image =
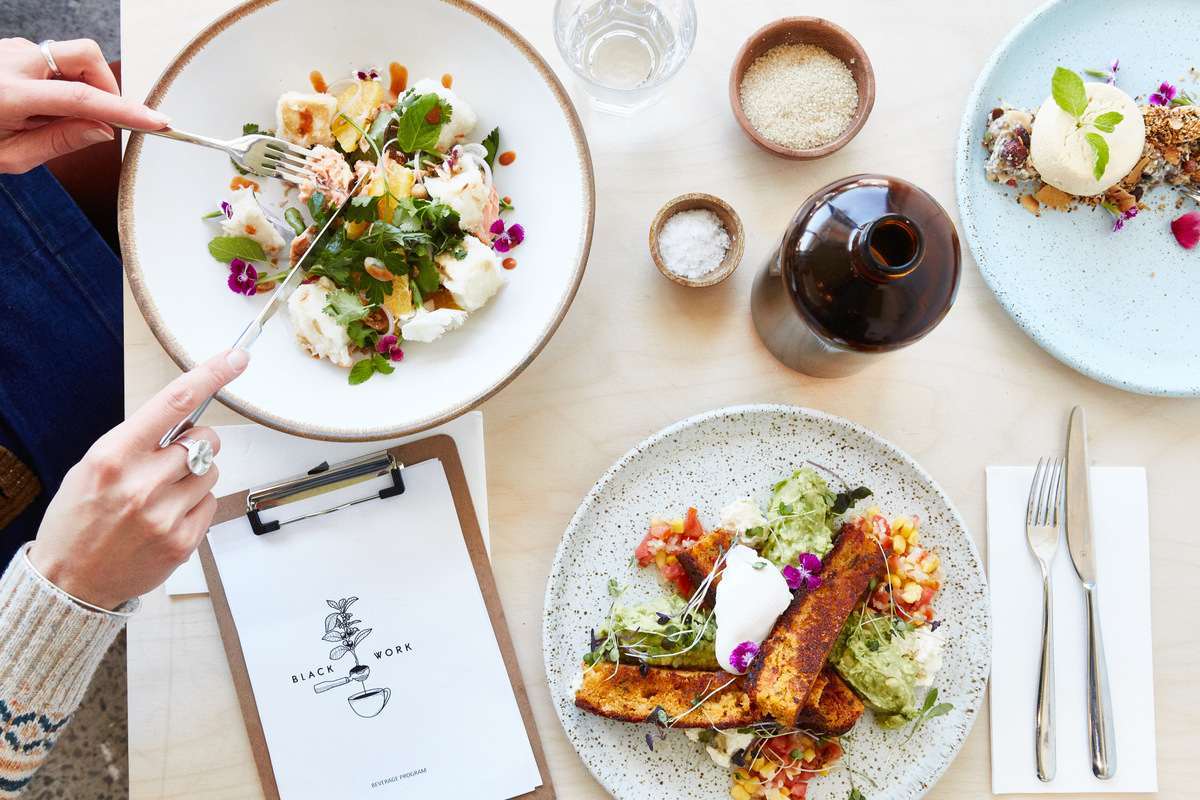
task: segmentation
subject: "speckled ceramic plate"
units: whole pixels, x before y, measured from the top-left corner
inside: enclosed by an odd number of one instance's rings
[[[583,713],[574,706],[572,685],[588,645],[589,629],[601,622],[610,602],[605,585],[611,576],[631,586],[630,598],[652,597],[663,591],[650,571],[631,568],[630,557],[653,516],[676,515],[694,504],[710,526],[723,505],[744,495],[764,499],[774,481],[810,460],[854,484],[872,487],[880,507],[890,514],[920,514],[924,541],[939,551],[947,580],[936,605],[946,640],[945,663],[935,681],[942,697],[956,706],[948,716],[932,720],[906,745],[905,733],[879,730],[867,715],[854,729],[844,762],[862,776],[855,783],[873,800],[909,800],[923,796],[954,758],[978,714],[990,669],[990,616],[988,592],[980,557],[959,515],[942,490],[907,455],[869,431],[840,418],[793,406],[757,405],[720,409],[678,422],[637,445],[608,470],[580,505],[559,547],[546,591],[543,634],[545,666],[555,707],[569,739],[594,776],[614,797],[635,800],[711,800],[728,796],[729,776],[681,733],[672,733],[651,752],[644,741],[648,726],[616,722]],[[811,784],[809,798],[845,800],[850,789],[846,770],[837,770]]]
[[[1175,396],[1200,396],[1200,339],[1194,333],[1195,310],[1200,297],[1198,254],[1180,249],[1169,230],[1170,219],[1178,215],[1171,190],[1160,189],[1148,196],[1151,207],[1118,233],[1111,233],[1109,215],[1102,209],[1032,215],[1016,204],[1017,192],[987,181],[983,169],[986,153],[981,144],[987,113],[1002,100],[1016,106],[1036,108],[1046,99],[1054,66],[1103,69],[1116,58],[1121,59],[1118,86],[1132,95],[1144,97],[1166,79],[1176,84],[1198,62],[1195,30],[1196,0],[1059,0],[1045,6],[1016,28],[999,46],[983,70],[968,101],[962,123],[957,160],[957,192],[963,232],[983,276],[1006,311],[1040,345],[1059,360],[1093,378],[1116,387],[1140,393]],[[1194,94],[1199,87],[1183,81],[1183,87]]]

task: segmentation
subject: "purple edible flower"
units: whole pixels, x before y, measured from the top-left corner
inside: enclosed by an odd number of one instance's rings
[[[388,334],[379,338],[376,348],[379,353],[386,356],[392,361],[401,361],[404,357],[404,352],[399,346],[399,341],[398,337],[392,334]]]
[[[356,76],[360,81],[375,80],[378,78],[378,73],[376,69],[373,68],[367,71],[362,70],[356,71]]]
[[[1169,106],[1176,96],[1177,92],[1176,87],[1169,83],[1164,81],[1160,85],[1157,91],[1153,93],[1149,96],[1148,101],[1151,105],[1162,106]]]
[[[1112,232],[1117,232],[1123,229],[1127,221],[1136,217],[1139,209],[1136,205],[1131,207],[1124,212],[1120,212],[1116,206],[1110,203],[1104,203],[1103,206],[1107,211],[1115,217],[1112,228]]]
[[[657,620],[660,625],[665,625],[670,622],[671,616],[662,612],[656,612]]]
[[[799,562],[797,566],[790,565],[783,567],[782,574],[789,587],[794,591],[801,588],[816,589],[822,584],[822,580],[817,574],[823,566],[820,558],[812,553],[802,553],[799,558]]]
[[[222,201],[220,204],[221,211],[223,212],[227,219],[232,219],[233,213],[231,204],[226,201]]]
[[[645,737],[645,740],[650,750],[654,752],[653,738],[651,734],[647,733]]]
[[[1119,59],[1114,59],[1110,66],[1109,76],[1105,83],[1111,85],[1115,85],[1117,77],[1117,73],[1119,72]]]
[[[497,219],[489,228],[490,232],[496,237],[493,242],[493,247],[496,252],[505,253],[523,242],[525,238],[525,231],[522,225],[516,224],[506,227],[502,219]]]
[[[936,631],[938,627],[942,626],[942,620],[935,620],[929,623],[929,628],[930,632]]]
[[[750,663],[757,654],[759,649],[759,645],[753,641],[747,640],[737,645],[733,650],[729,658],[730,664],[736,672],[745,672],[748,668]]]
[[[258,271],[250,264],[239,258],[233,258],[230,263],[230,273],[227,283],[231,291],[248,296],[256,295]]]

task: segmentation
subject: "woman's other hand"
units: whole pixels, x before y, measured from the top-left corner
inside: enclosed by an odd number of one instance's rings
[[[158,129],[170,122],[166,116],[140,103],[120,97],[118,84],[98,45],[89,39],[53,42],[49,47],[63,78],[56,80],[38,45],[23,38],[0,39],[0,173],[23,173],[51,159],[88,146],[113,139],[114,133],[107,122],[135,128]]]
[[[160,585],[193,552],[209,528],[217,505],[211,491],[219,476],[215,463],[203,477],[189,473],[185,448],[176,444],[160,450],[158,443],[164,432],[194,410],[207,397],[237,377],[246,368],[248,353],[235,349],[217,356],[173,381],[125,421],[96,442],[77,465],[70,470],[48,508],[28,557],[39,572],[69,595],[109,610]],[[185,434],[194,439],[206,438],[218,451],[220,443],[214,430],[197,426]]]

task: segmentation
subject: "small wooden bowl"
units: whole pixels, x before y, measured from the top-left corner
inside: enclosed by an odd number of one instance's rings
[[[776,155],[793,160],[809,160],[824,157],[840,149],[854,137],[863,126],[872,109],[875,96],[875,80],[869,58],[859,42],[844,29],[829,21],[814,17],[786,17],[763,26],[746,41],[736,55],[730,74],[729,95],[734,115],[746,135],[761,148]],[[754,61],[774,47],[787,44],[812,44],[823,48],[843,61],[849,68],[858,86],[858,106],[848,128],[835,140],[819,147],[807,149],[792,149],[769,140],[754,128],[742,109],[740,88],[745,72]]]
[[[742,259],[744,248],[744,230],[739,216],[724,200],[705,193],[689,193],[675,197],[664,205],[655,216],[649,231],[649,247],[652,258],[659,271],[666,277],[680,285],[696,288],[712,286],[722,282],[732,274]],[[676,213],[694,209],[708,209],[718,216],[730,238],[730,245],[723,260],[714,271],[698,279],[691,279],[674,273],[668,269],[659,251],[659,236],[664,223]]]

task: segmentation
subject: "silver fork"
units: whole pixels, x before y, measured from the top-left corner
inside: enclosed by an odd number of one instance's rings
[[[1053,780],[1056,770],[1056,752],[1053,643],[1053,598],[1050,577],[1050,568],[1057,550],[1061,532],[1061,518],[1063,458],[1039,459],[1031,485],[1027,506],[1026,527],[1028,544],[1041,569],[1044,599],[1042,622],[1042,643],[1035,731],[1035,748],[1038,778],[1045,782]]]
[[[1200,192],[1188,188],[1180,187],[1176,187],[1178,191],[1198,204],[1200,204]]]
[[[224,152],[242,168],[260,177],[277,178],[299,185],[304,182],[315,182],[314,177],[306,165],[310,151],[280,138],[261,134],[251,134],[228,140],[222,140],[168,128],[152,130],[130,128],[114,125],[127,131],[144,133],[212,148]]]

